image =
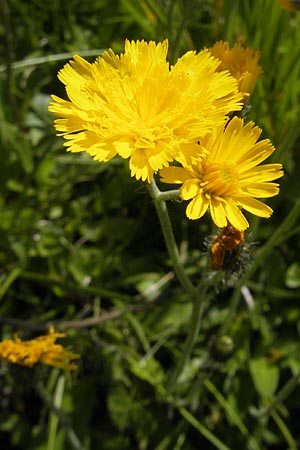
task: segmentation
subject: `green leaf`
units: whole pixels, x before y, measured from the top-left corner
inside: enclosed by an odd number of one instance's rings
[[[17,126],[8,122],[3,121],[0,125],[0,140],[3,141],[4,146],[7,149],[13,150],[17,156],[22,167],[24,171],[28,174],[32,172],[34,167],[32,149],[29,143],[24,134],[21,134]]]
[[[4,295],[7,290],[12,284],[19,276],[21,273],[23,269],[18,267],[16,267],[9,273],[1,284],[0,287],[0,299],[2,299]]]
[[[122,431],[130,426],[135,428],[134,429],[142,436],[147,434],[156,428],[156,424],[151,412],[145,408],[143,406],[136,397],[136,392],[134,388],[131,392],[126,390],[125,386],[119,383],[119,384],[112,386],[109,391],[107,404],[110,415],[113,422],[120,431]]]
[[[278,386],[280,372],[278,367],[269,362],[264,358],[255,358],[250,361],[250,371],[254,385],[257,391],[262,397],[266,398],[270,398],[275,392]]]
[[[291,264],[287,270],[286,275],[286,283],[287,287],[292,288],[296,288],[300,287],[300,265],[296,262],[292,264]]]
[[[130,367],[131,372],[136,376],[141,379],[158,388],[162,389],[162,384],[164,380],[164,374],[163,370],[158,361],[153,358],[142,358],[139,360],[134,359],[132,356],[128,356],[128,360]]]

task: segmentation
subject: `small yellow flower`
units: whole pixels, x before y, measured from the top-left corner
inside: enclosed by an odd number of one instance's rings
[[[257,142],[262,130],[251,122],[244,126],[243,120],[235,116],[225,127],[221,126],[215,127],[212,132],[201,140],[201,146],[207,151],[206,155],[195,164],[185,167],[171,167],[163,168],[160,173],[163,182],[182,184],[180,195],[183,200],[190,200],[186,210],[187,217],[191,219],[200,219],[209,208],[214,224],[221,228],[225,227],[230,224],[239,231],[245,230],[249,225],[241,210],[242,208],[256,216],[268,218],[272,213],[272,209],[257,199],[271,197],[277,195],[279,191],[279,184],[270,182],[283,176],[282,164],[272,164],[258,165],[273,153],[275,149],[268,139]]]
[[[172,66],[166,60],[168,45],[167,39],[161,43],[125,40],[125,54],[117,55],[111,50],[105,52],[92,65],[77,55],[60,71],[58,76],[61,82],[65,84],[69,102],[53,95],[49,110],[59,117],[55,122],[56,131],[66,139],[65,145],[71,153],[85,151],[99,161],[105,162],[117,155],[123,158],[129,158],[129,165],[132,177],[151,182],[154,173],[177,158],[190,160],[200,152],[198,141],[216,125],[224,124],[226,115],[230,112],[241,109],[243,95],[238,91],[237,82],[229,73],[216,71],[221,62],[213,58],[208,50],[204,50],[199,53],[189,51]]]
[[[77,365],[69,362],[80,357],[79,355],[72,353],[65,349],[60,345],[55,343],[56,339],[66,336],[64,334],[55,332],[51,328],[48,335],[44,335],[27,341],[22,341],[17,337],[13,340],[5,340],[0,343],[0,358],[12,363],[16,363],[25,366],[32,367],[39,362],[56,367],[66,369],[73,370],[77,368]]]
[[[231,50],[228,42],[218,41],[214,46],[209,49],[211,53],[214,57],[219,59],[221,63],[218,70],[228,70],[237,79],[240,91],[246,94],[251,94],[255,86],[258,76],[262,73],[262,69],[258,62],[260,57],[260,53],[250,48],[245,48],[239,43],[235,44]]]
[[[298,0],[277,0],[280,5],[285,9],[289,11],[295,11],[300,10],[300,1]]]

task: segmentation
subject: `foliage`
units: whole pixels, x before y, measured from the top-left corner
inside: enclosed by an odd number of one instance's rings
[[[2,341],[17,332],[22,338],[31,339],[45,331],[50,324],[67,332],[69,349],[81,355],[78,372],[73,374],[48,367],[28,368],[0,363],[0,442],[4,450],[127,450],[268,449],[272,450],[295,449],[300,445],[298,422],[300,398],[299,380],[300,372],[299,347],[300,311],[297,302],[300,298],[299,233],[299,133],[300,51],[300,14],[286,11],[274,0],[174,0],[120,0],[113,3],[105,0],[49,2],[2,0],[0,71],[0,317]],[[209,246],[216,232],[208,217],[195,221],[186,221],[183,202],[170,202],[170,214],[185,269],[195,283],[200,282],[202,272],[211,281],[196,342],[177,380],[172,382],[174,365],[180,358],[190,326],[191,300],[178,283],[167,253],[154,207],[145,185],[130,178],[126,162],[115,160],[101,165],[86,155],[66,153],[54,132],[52,116],[47,110],[50,94],[65,95],[56,78],[57,72],[74,53],[82,54],[91,61],[105,48],[122,51],[124,38],[154,40],[169,39],[172,62],[187,50],[211,47],[217,40],[242,41],[260,52],[263,71],[251,99],[248,117],[256,122],[277,148],[273,160],[283,163],[285,172],[279,196],[269,201],[275,213],[269,220],[251,219],[242,253],[235,262],[235,272],[215,278],[209,268]]]

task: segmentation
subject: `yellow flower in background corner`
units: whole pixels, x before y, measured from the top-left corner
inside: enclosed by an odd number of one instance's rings
[[[245,125],[242,119],[234,117],[225,127],[221,126],[214,128],[212,132],[201,140],[201,146],[207,151],[206,155],[195,164],[185,167],[171,167],[163,168],[160,172],[162,182],[182,184],[180,195],[183,200],[190,200],[186,210],[187,217],[194,220],[202,217],[208,209],[215,224],[221,228],[225,227],[229,224],[241,232],[250,226],[240,209],[244,209],[257,216],[268,218],[272,213],[272,209],[257,199],[273,197],[279,193],[279,184],[271,182],[283,176],[282,164],[260,164],[276,150],[268,139],[257,142],[262,130],[251,122]]]
[[[240,91],[246,94],[251,94],[255,86],[258,76],[262,73],[262,69],[258,62],[260,57],[260,53],[250,48],[245,48],[239,43],[235,44],[231,50],[228,42],[218,41],[214,46],[209,49],[211,53],[214,57],[219,59],[221,63],[218,70],[229,70],[232,75],[237,79]]]
[[[300,1],[298,0],[277,0],[280,5],[285,9],[289,11],[295,11],[300,10]]]
[[[166,60],[168,45],[167,39],[161,43],[126,40],[124,54],[117,55],[111,50],[105,52],[92,65],[77,55],[60,71],[58,77],[65,86],[70,102],[53,95],[49,110],[60,117],[54,121],[58,135],[64,136],[69,151],[76,152],[85,151],[99,161],[105,162],[117,155],[123,158],[129,158],[129,165],[132,177],[151,182],[154,173],[177,158],[190,160],[201,151],[197,142],[215,126],[223,124],[225,120],[225,115],[232,111],[241,109],[242,96],[238,89],[236,80],[226,72],[216,72],[220,62],[211,56],[207,49],[197,54],[193,51],[188,52],[171,67]]]
[[[32,367],[39,362],[59,368],[71,370],[77,369],[77,365],[69,362],[80,357],[79,355],[72,353],[65,349],[60,345],[55,343],[57,338],[65,337],[65,333],[58,333],[51,329],[48,335],[44,335],[27,341],[22,341],[17,337],[13,340],[5,340],[0,343],[0,358],[12,363],[14,363],[29,367]]]

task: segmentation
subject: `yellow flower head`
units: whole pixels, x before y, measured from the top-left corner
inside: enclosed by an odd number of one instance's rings
[[[44,335],[27,341],[22,341],[16,337],[15,340],[5,340],[0,343],[0,358],[12,363],[16,363],[24,366],[33,367],[36,363],[41,362],[45,364],[60,368],[72,370],[76,369],[78,365],[68,362],[79,358],[79,355],[69,352],[60,345],[55,343],[56,339],[66,335],[62,333],[57,333],[51,328],[48,335]]]
[[[201,140],[201,146],[207,151],[206,155],[195,164],[185,167],[171,167],[163,168],[160,173],[163,182],[183,184],[180,190],[180,195],[183,200],[190,200],[186,210],[187,217],[191,219],[200,219],[209,208],[214,223],[221,228],[225,227],[230,224],[239,231],[245,230],[249,225],[241,210],[242,208],[256,216],[268,218],[272,214],[272,209],[257,199],[271,197],[277,195],[279,191],[279,184],[270,182],[283,176],[282,164],[272,164],[258,165],[273,153],[275,149],[268,139],[257,142],[262,130],[251,122],[244,126],[243,120],[235,116],[225,127],[221,126],[215,127],[212,132]]]
[[[298,0],[278,0],[278,3],[285,9],[289,11],[295,11],[300,10],[300,1]]]
[[[54,121],[58,134],[64,136],[69,151],[76,152],[85,151],[99,161],[107,161],[117,155],[128,159],[132,177],[151,182],[154,172],[167,165],[176,158],[189,159],[200,151],[197,141],[215,126],[224,123],[226,114],[242,107],[241,101],[243,97],[238,90],[236,80],[226,72],[216,72],[220,62],[211,56],[207,49],[197,53],[193,51],[188,52],[171,67],[166,60],[168,45],[167,39],[161,43],[139,41],[133,42],[125,42],[125,53],[118,56],[111,50],[105,52],[92,65],[77,55],[60,71],[58,76],[61,82],[65,84],[69,102],[53,95],[49,110],[60,117]]]
[[[229,47],[229,43],[220,41],[213,45],[209,50],[214,57],[219,59],[221,63],[218,70],[228,70],[237,79],[240,91],[246,94],[251,94],[255,86],[258,76],[262,73],[262,69],[258,62],[260,57],[260,53],[250,48],[245,48],[239,43],[235,44],[231,50]]]

